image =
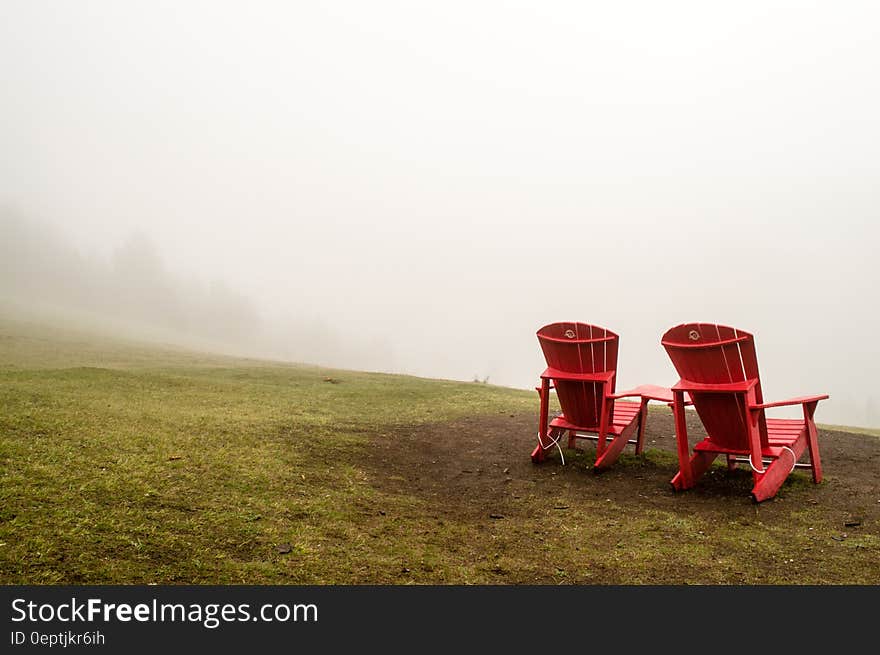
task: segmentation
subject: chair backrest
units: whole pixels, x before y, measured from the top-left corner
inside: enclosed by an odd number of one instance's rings
[[[688,323],[671,328],[663,336],[661,341],[682,380],[705,384],[722,384],[756,380],[756,401],[760,404],[763,400],[753,335],[727,326],[705,323]],[[727,393],[689,392],[696,410],[711,440],[724,448],[747,450],[749,446],[747,423],[749,419],[744,398],[741,394]],[[761,412],[759,423],[762,446],[767,446],[766,420]]]
[[[598,373],[617,370],[619,336],[601,327],[575,322],[561,322],[547,325],[538,330],[537,335],[548,366],[567,373]],[[564,416],[568,421],[584,427],[594,427],[599,425],[603,396],[602,383],[553,380]],[[617,380],[612,379],[612,391]]]

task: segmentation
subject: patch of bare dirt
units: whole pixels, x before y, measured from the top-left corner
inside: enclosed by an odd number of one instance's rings
[[[685,515],[724,516],[729,520],[755,521],[758,510],[763,522],[782,521],[795,506],[806,505],[821,508],[822,517],[842,533],[862,530],[880,535],[880,483],[880,437],[823,430],[818,434],[826,482],[814,486],[808,470],[794,471],[775,499],[755,506],[749,496],[753,481],[747,467],[729,473],[724,466],[708,472],[692,491],[673,493],[669,482],[677,470],[673,420],[671,414],[651,411],[646,429],[646,455],[635,456],[630,445],[614,468],[596,475],[591,468],[595,457],[595,442],[579,441],[579,452],[566,451],[566,465],[562,466],[558,451],[554,451],[545,463],[533,465],[529,456],[535,444],[536,417],[532,414],[481,416],[449,423],[417,426],[396,431],[391,437],[376,439],[364,462],[376,487],[392,492],[416,495],[430,500],[436,514],[457,520],[484,523],[553,509],[564,512],[581,499],[609,500],[635,514],[645,508],[656,508]],[[689,417],[691,444],[706,435],[696,415]]]

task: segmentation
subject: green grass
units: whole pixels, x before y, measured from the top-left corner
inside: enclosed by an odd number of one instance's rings
[[[364,508],[375,503],[377,494],[357,464],[357,453],[374,438],[430,421],[446,421],[503,407],[515,412],[530,408],[532,395],[491,386],[273,364],[160,349],[27,326],[27,336],[20,336],[21,325],[6,322],[0,330],[0,528],[0,581],[10,583],[192,582],[196,583],[343,582],[361,578],[348,570],[349,558],[363,548]],[[379,565],[416,544],[389,538],[370,556]],[[292,553],[278,553],[279,544],[290,544]]]
[[[826,430],[844,432],[848,433],[863,434],[875,436],[880,436],[880,429],[851,426],[842,426],[819,424],[818,427]]]
[[[437,500],[406,486],[420,471],[399,475],[365,466],[365,455],[376,441],[394,440],[420,427],[487,415],[535,413],[535,394],[487,385],[322,369],[209,355],[0,320],[0,584],[212,583],[216,584],[600,582],[635,584],[672,583],[878,582],[880,545],[874,525],[839,542],[828,540],[840,521],[815,504],[785,502],[758,509],[735,497],[676,496],[639,478],[645,470],[665,480],[676,465],[673,453],[653,449],[642,458],[625,455],[614,473],[585,478],[583,454],[569,453],[571,465],[557,475],[550,465],[538,480],[516,479],[503,520],[489,521],[481,498],[464,499],[458,512],[443,511]],[[619,475],[628,497],[607,498],[581,482],[612,484]],[[810,493],[804,475],[797,473],[788,493]],[[569,509],[557,512],[553,503],[564,503]]]

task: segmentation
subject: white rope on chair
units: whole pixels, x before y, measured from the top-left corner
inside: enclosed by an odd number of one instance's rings
[[[550,437],[550,442],[546,447],[542,440],[540,430],[537,434],[539,444],[542,449],[547,449],[555,445],[559,451],[561,459],[563,465],[565,465],[565,461],[563,452],[560,445],[559,446],[559,441],[564,431],[559,431],[558,436],[554,439]]]
[[[781,446],[782,450],[788,451],[792,456],[793,462],[789,474],[795,469],[797,463],[797,459],[793,450],[787,446]],[[765,468],[759,470],[753,465],[752,460],[752,456],[750,452],[748,460],[751,467],[753,471],[759,474],[765,473],[767,469]]]
[[[752,455],[750,452],[748,459],[751,469],[755,472],[759,474],[763,474],[765,473],[767,469],[765,468],[760,469],[760,470],[755,467],[752,460]],[[762,467],[763,465],[763,460],[762,462]]]
[[[783,446],[782,449],[787,451],[791,453],[793,460],[792,466],[789,472],[789,474],[795,469],[797,462],[797,458],[794,453],[792,449],[787,446]]]

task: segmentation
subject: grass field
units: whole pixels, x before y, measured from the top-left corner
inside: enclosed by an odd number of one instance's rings
[[[864,477],[850,482],[848,469],[826,454],[828,480],[817,488],[796,472],[775,503],[752,505],[742,475],[731,480],[719,470],[703,489],[673,495],[667,484],[676,468],[668,436],[668,417],[657,411],[658,433],[645,457],[625,456],[617,469],[597,477],[589,472],[590,453],[569,451],[565,468],[555,460],[536,468],[528,462],[536,406],[534,393],[484,385],[322,369],[209,355],[117,340],[5,319],[0,321],[0,583],[73,583],[625,583],[877,583],[880,579],[879,491],[872,485],[880,451],[873,436],[858,436],[870,450]],[[854,435],[823,431],[823,439],[842,449]]]

